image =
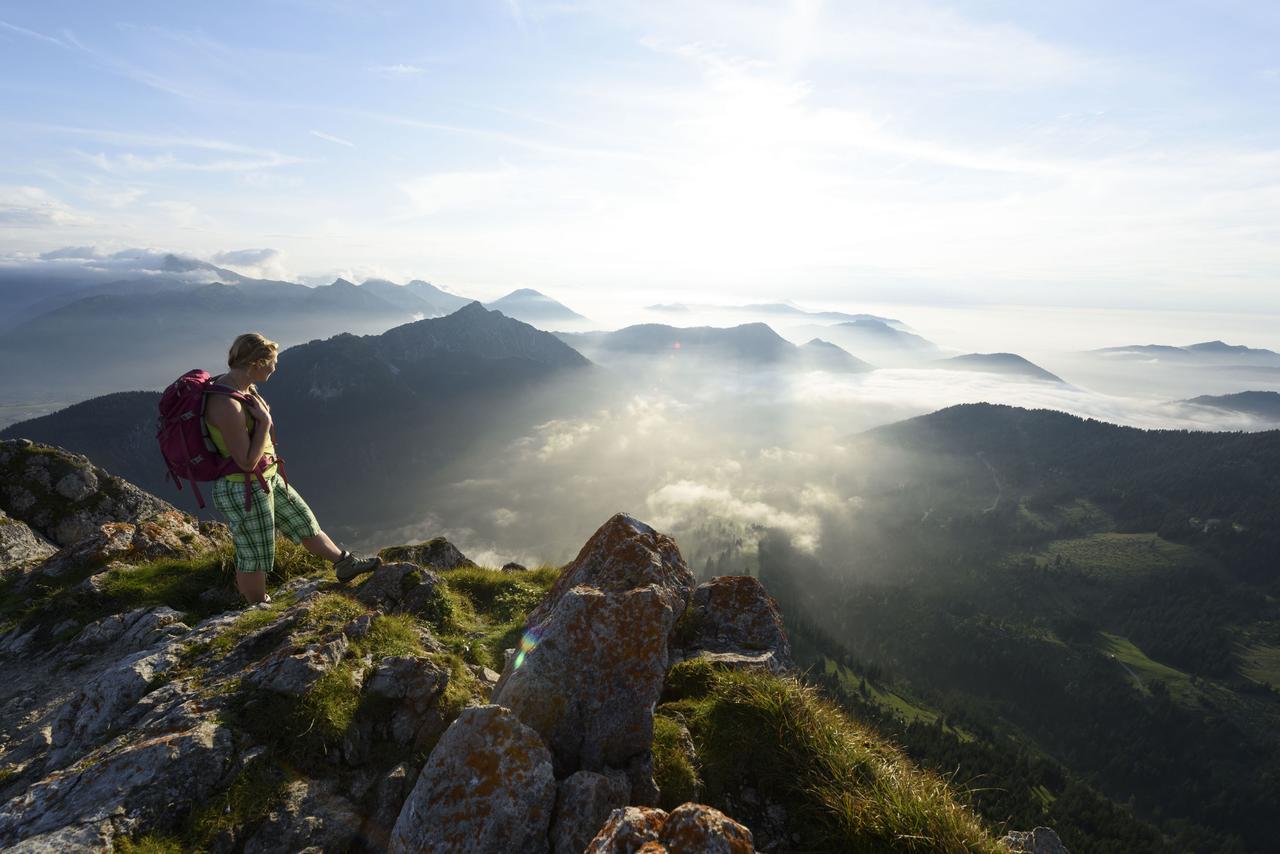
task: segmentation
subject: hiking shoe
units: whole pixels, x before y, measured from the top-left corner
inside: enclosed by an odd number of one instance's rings
[[[339,559],[334,564],[335,574],[340,582],[346,582],[361,574],[375,570],[382,564],[381,558],[377,556],[361,558],[356,556],[349,551],[344,550]]]

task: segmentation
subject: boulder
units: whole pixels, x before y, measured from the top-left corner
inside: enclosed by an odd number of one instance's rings
[[[517,562],[507,562],[502,566],[500,571],[506,573],[518,573],[527,571],[527,567]]]
[[[33,530],[23,521],[9,517],[4,511],[0,509],[0,572],[21,569],[40,563],[55,553],[57,548]]]
[[[1030,831],[1012,831],[998,841],[1015,854],[1067,854],[1067,850],[1054,830],[1047,827],[1037,827]]]
[[[578,771],[559,783],[551,833],[551,849],[556,854],[579,854],[584,851],[613,811],[627,805],[631,784],[625,774],[619,771],[612,771],[606,774],[589,771]]]
[[[751,854],[755,851],[750,830],[715,809],[701,804],[685,803],[668,814],[658,809],[629,807],[615,811],[586,849],[586,854],[629,854],[641,852],[648,854]]]
[[[337,787],[335,781],[319,781],[302,779],[289,783],[280,803],[268,813],[259,828],[243,847],[244,854],[296,854],[300,852],[324,853],[347,850],[358,834],[362,818],[350,802],[336,792]]]
[[[577,586],[561,597],[555,609],[540,623],[528,629],[527,651],[510,659],[491,699],[509,708],[543,737],[555,757],[558,776],[566,776],[580,769],[602,771],[606,768],[625,768],[634,758],[648,753],[652,742],[653,710],[661,694],[667,667],[667,642],[677,615],[671,610],[669,597],[653,585],[618,594]]]
[[[631,803],[652,803],[651,753],[653,714],[665,678],[671,633],[692,591],[692,577],[672,539],[621,513],[608,520],[585,545],[574,562],[565,567],[549,595],[531,614],[520,654],[509,657],[493,694],[493,701],[510,708],[543,737],[555,758],[557,776],[565,777],[579,770],[627,769],[633,780]]]
[[[462,567],[473,567],[477,565],[443,537],[438,537],[419,544],[390,547],[382,549],[378,554],[386,562],[408,562],[423,567],[439,570],[444,570]]]
[[[672,854],[752,854],[754,847],[751,831],[716,809],[702,804],[686,803],[672,811],[661,829],[658,840]]]
[[[165,511],[177,512],[173,506],[92,464],[87,458],[56,447],[37,444],[25,439],[0,441],[0,508],[28,525],[60,547],[72,545],[107,522],[141,522]]]
[[[366,605],[384,612],[408,611],[430,619],[438,619],[443,616],[446,605],[439,575],[431,569],[407,562],[384,563],[359,585],[355,596]]]
[[[693,578],[674,540],[628,515],[619,513],[604,523],[585,544],[573,562],[565,567],[545,599],[529,614],[528,621],[531,626],[544,620],[560,599],[574,587],[585,586],[608,592],[620,592],[655,585],[667,600],[670,608],[678,614],[683,613],[693,589]]]
[[[584,854],[632,854],[648,844],[656,844],[668,813],[658,808],[629,806],[614,810],[585,850]]]
[[[540,737],[507,709],[492,705],[466,708],[442,736],[422,770],[392,830],[388,851],[394,854],[423,851],[507,854],[548,851],[547,837],[555,802],[556,790],[550,754]]]
[[[761,667],[780,673],[794,668],[790,646],[777,604],[756,578],[749,576],[719,576],[699,585],[694,592],[690,609],[680,630],[681,657],[691,658],[704,653],[722,663],[738,666]]]

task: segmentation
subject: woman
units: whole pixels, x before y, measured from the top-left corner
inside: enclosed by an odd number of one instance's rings
[[[300,495],[279,476],[274,462],[262,473],[270,491],[266,493],[252,475],[230,474],[216,481],[213,488],[213,504],[228,519],[236,551],[237,587],[251,605],[271,599],[266,592],[266,578],[274,563],[276,532],[280,532],[315,555],[333,562],[338,579],[345,582],[380,565],[380,557],[360,558],[338,547],[320,528],[312,512]],[[234,459],[243,472],[252,472],[264,455],[274,456],[271,410],[257,391],[257,384],[267,381],[276,369],[278,345],[255,332],[237,336],[228,354],[229,371],[214,380],[250,396],[252,403],[247,405],[227,395],[208,394],[205,416],[210,438],[222,455]],[[244,477],[254,479],[251,509],[245,510]]]

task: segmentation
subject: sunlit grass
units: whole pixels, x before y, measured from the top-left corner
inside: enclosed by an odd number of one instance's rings
[[[747,781],[763,796],[785,806],[791,827],[802,839],[791,851],[901,852],[997,852],[1001,850],[973,812],[960,803],[943,779],[913,766],[902,754],[800,681],[761,672],[718,670],[702,661],[678,664],[668,682],[666,712],[682,714],[688,722],[699,756],[707,803],[724,806],[726,797]]]

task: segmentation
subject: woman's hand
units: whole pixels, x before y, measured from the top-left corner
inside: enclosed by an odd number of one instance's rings
[[[273,423],[269,408],[265,401],[259,396],[255,394],[250,395],[250,401],[247,405],[249,414],[254,418],[255,422],[262,424],[269,429]]]

